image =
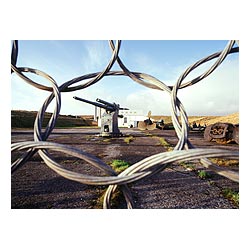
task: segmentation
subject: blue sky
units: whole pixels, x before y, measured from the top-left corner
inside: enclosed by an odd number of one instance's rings
[[[19,50],[17,66],[35,68],[45,72],[54,78],[59,86],[63,83],[75,77],[91,73],[102,71],[109,61],[111,56],[111,52],[108,41],[98,40],[51,40],[20,40],[19,45]],[[119,56],[129,70],[150,74],[168,85],[174,85],[182,72],[189,66],[198,60],[211,54],[223,50],[227,43],[225,40],[122,40]],[[72,96],[76,96],[94,101],[99,98],[112,102],[117,102],[123,107],[142,111],[146,115],[150,109],[153,115],[170,115],[170,96],[161,91],[151,89],[134,82],[130,78],[122,76],[107,76],[92,86],[82,90],[62,94],[62,101],[61,114],[93,114],[94,106],[74,100]],[[222,64],[207,78],[193,86],[180,90],[178,96],[185,108],[188,115],[225,115],[239,111],[239,67],[238,52],[228,56]],[[38,111],[48,96],[49,92],[37,89],[21,80],[13,73],[11,79],[12,83],[11,92],[11,109],[31,110]],[[190,74],[189,80],[204,72],[215,60],[203,65]],[[32,74],[26,74],[36,81],[51,86],[45,80]],[[56,103],[52,102],[47,111],[52,112]],[[116,62],[111,70],[121,70]]]

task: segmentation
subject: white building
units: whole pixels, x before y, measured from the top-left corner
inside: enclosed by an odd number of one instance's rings
[[[137,127],[139,121],[143,121],[147,119],[148,119],[148,117],[143,115],[143,112],[140,110],[120,110],[119,113],[119,115],[123,115],[123,118],[118,118],[118,126],[121,127]]]
[[[148,117],[143,115],[143,112],[140,110],[120,110],[118,114],[123,116],[123,118],[118,118],[118,127],[137,127],[139,121],[143,121],[147,119],[148,119]],[[101,127],[101,116],[105,111],[104,109],[97,107],[97,109],[95,112],[96,119],[98,120],[98,127]]]

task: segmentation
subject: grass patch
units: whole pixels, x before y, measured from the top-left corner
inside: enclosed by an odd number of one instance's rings
[[[161,146],[165,147],[170,146],[169,144],[164,138],[160,137],[159,136],[159,141]]]
[[[110,143],[111,142],[111,138],[105,138],[101,141],[103,142],[107,142]]]
[[[129,136],[124,138],[124,142],[128,144],[133,141],[134,141],[134,137],[133,136]]]
[[[159,144],[157,145],[162,146],[165,148],[166,148],[167,151],[172,151],[174,148],[162,137],[157,136],[153,136],[153,138],[155,138],[159,140]]]
[[[211,178],[211,174],[204,170],[198,170],[197,174],[198,172],[198,177],[201,179],[206,179]]]
[[[110,204],[111,206],[111,208],[119,208],[119,206],[124,200],[124,198],[122,192],[118,187],[112,195]],[[100,196],[95,202],[94,200],[93,208],[96,209],[102,209],[103,207],[104,197],[107,189],[100,191]]]
[[[188,170],[193,171],[196,169],[194,165],[189,162],[180,162],[179,165]]]
[[[117,159],[115,159],[108,163],[118,174],[130,166],[131,165],[127,162],[123,160]],[[121,203],[124,202],[124,198],[121,191],[118,187],[112,195],[111,200],[111,207],[114,208],[118,208]],[[101,188],[103,189],[99,190],[99,197],[98,199],[93,201],[93,208],[98,209],[102,209],[103,207],[103,203],[105,195],[107,188]]]
[[[34,122],[38,112],[34,111],[15,110],[11,110],[11,128],[33,128],[34,126]],[[77,118],[70,115],[59,115],[56,122],[55,127],[58,128],[67,128],[78,127],[91,126],[93,121],[78,117]],[[47,126],[48,123],[53,113],[45,112],[43,122],[42,120],[42,125],[43,127]]]
[[[231,200],[234,204],[235,205],[239,207],[239,193],[235,191],[231,190],[233,189],[225,188],[227,189],[223,189],[222,192],[223,196],[229,200]]]
[[[118,175],[119,174],[126,169],[130,166],[130,163],[120,159],[115,159],[108,163]],[[118,208],[120,204],[121,204],[125,201],[121,189],[120,191],[119,186],[112,195],[111,200],[111,207],[114,208]],[[102,188],[99,192],[100,197],[96,200],[93,203],[93,207],[97,209],[99,209],[103,208],[103,204],[104,198],[107,188],[103,189]]]
[[[120,173],[130,166],[131,165],[127,162],[123,160],[117,159],[112,160],[109,164],[113,169],[115,171],[119,174]]]

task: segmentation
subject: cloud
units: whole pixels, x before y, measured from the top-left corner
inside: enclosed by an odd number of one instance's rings
[[[141,90],[128,95],[125,101],[126,104],[130,109],[141,110],[145,116],[150,110],[152,113],[152,115],[161,115],[165,114],[165,115],[169,114],[170,110],[170,99],[168,94],[162,91],[150,89],[144,89],[146,90]]]
[[[230,60],[223,62],[223,65],[219,66],[212,74],[200,82],[190,87],[182,89],[178,92],[178,96],[184,105],[186,109],[186,111],[192,115],[223,115],[236,112],[239,110],[239,84],[238,62],[234,60]],[[205,71],[199,70],[197,73],[201,73]]]
[[[82,57],[82,62],[83,68],[85,73],[91,73],[95,72],[102,71],[109,62],[110,59],[112,54],[111,50],[109,47],[108,41],[99,41],[95,40],[97,41],[84,41],[83,46],[84,49]]]
[[[34,87],[28,84],[24,81],[20,79],[17,75],[13,74],[12,75],[12,82],[11,95],[12,105],[11,109],[22,110],[36,111],[40,109],[42,106],[44,102],[50,94],[50,92],[41,90]],[[50,106],[49,110],[54,110]]]
[[[239,80],[238,65],[238,61],[234,60],[227,60],[220,66],[209,76],[202,81],[192,86],[179,90],[177,95],[184,107],[188,115],[224,115],[236,112],[239,110],[239,88],[238,84]],[[171,98],[169,94],[162,91],[147,89],[133,92],[127,96],[126,101],[127,105],[133,106],[136,109],[141,109],[145,115],[150,109],[154,115],[171,115]],[[176,73],[175,79],[167,79],[165,82],[172,85],[176,82],[179,76]],[[203,68],[196,70],[195,75],[194,72],[191,78],[203,73],[205,69]],[[207,70],[210,66],[205,66]],[[178,67],[177,73],[178,72],[181,67]]]
[[[127,77],[115,77],[107,76],[94,85],[85,89],[68,93],[62,93],[62,103],[61,114],[93,114],[95,108],[91,105],[82,103],[73,99],[73,96],[78,96],[90,100],[95,101],[97,97],[112,102],[120,103],[122,107],[140,110],[146,115],[150,109],[153,115],[171,115],[171,110],[170,97],[168,93],[147,88],[136,83]],[[211,75],[202,81],[192,86],[178,91],[178,97],[183,104],[188,115],[222,115],[230,113],[237,112],[239,108],[239,86],[238,60],[232,59],[230,55]],[[50,75],[57,80],[59,85],[63,82],[69,80],[78,75],[102,71],[109,61],[112,54],[107,41],[84,41],[79,50],[79,61],[73,65],[68,61],[63,60],[49,63],[49,59],[38,57],[31,60],[40,70],[39,65],[45,65],[45,73],[50,73],[49,68],[54,73]],[[45,100],[49,96],[49,92],[37,89],[29,85],[13,74],[12,81],[12,109],[16,109],[39,110]],[[128,68],[150,74],[169,85],[174,85],[181,74],[189,65],[180,65],[174,66],[170,63],[166,63],[161,66],[146,56],[133,55],[132,66],[128,63]],[[190,74],[189,80],[203,73],[214,62],[211,62],[200,67]],[[49,113],[54,110],[53,102],[48,109]],[[31,74],[33,79],[37,76]],[[127,60],[126,53],[123,57]],[[48,82],[45,85],[50,86]]]

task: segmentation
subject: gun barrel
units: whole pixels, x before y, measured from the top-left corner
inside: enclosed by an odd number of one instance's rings
[[[130,110],[127,108],[119,108],[119,110]]]
[[[115,104],[113,102],[113,104],[98,98],[97,97],[96,101],[103,104],[108,106],[113,107],[115,108]]]
[[[73,98],[79,101],[85,102],[92,105],[105,109],[105,110],[113,112],[114,110],[114,108],[112,107],[109,106],[111,105],[105,105],[100,103],[94,102],[81,98],[74,96]]]
[[[99,103],[94,102],[81,98],[74,96],[73,98],[79,101],[81,101],[92,105],[102,108],[104,108],[105,110],[106,106]]]

